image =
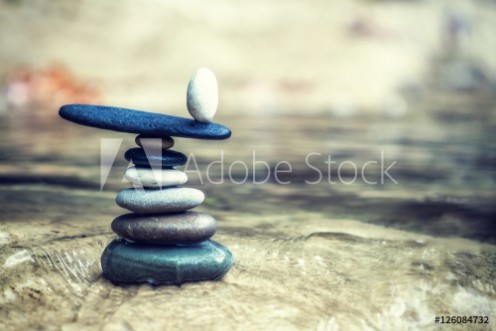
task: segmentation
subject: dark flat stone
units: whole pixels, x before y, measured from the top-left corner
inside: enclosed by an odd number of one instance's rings
[[[200,123],[192,119],[168,115],[115,107],[91,105],[73,104],[61,106],[58,114],[65,119],[82,125],[104,129],[132,133],[137,133],[152,137],[162,137],[173,136],[189,138],[216,140],[220,140],[229,138],[231,134],[230,129],[220,124],[212,123]]]
[[[165,168],[171,168],[169,167],[184,165],[187,161],[187,156],[179,152],[172,150],[161,150],[161,155],[147,155],[144,149],[139,147],[135,147],[137,148],[132,148],[126,151],[124,156],[126,160],[134,163],[135,165],[148,168],[152,167]]]
[[[135,242],[162,245],[187,244],[199,243],[208,239],[214,235],[216,230],[216,224],[215,220],[211,215],[190,211],[181,213],[171,214],[151,215],[147,216],[133,213],[119,216],[113,221],[111,226],[113,231],[120,236]]]
[[[154,285],[167,284],[180,284],[187,282],[214,280],[221,278],[230,269],[234,262],[232,254],[227,248],[220,244],[212,241],[206,241],[196,245],[176,246],[164,246],[130,243],[123,239],[114,239],[106,248],[102,255],[101,263],[104,276],[111,281],[118,284],[128,284],[149,283]]]

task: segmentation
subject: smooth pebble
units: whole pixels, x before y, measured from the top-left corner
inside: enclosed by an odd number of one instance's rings
[[[155,169],[147,168],[131,167],[126,170],[125,174],[125,178],[129,181],[134,185],[138,187],[152,187],[157,188],[164,187],[181,185],[186,183],[188,179],[187,174],[179,170],[171,169]]]
[[[77,104],[69,104],[61,107],[58,114],[65,119],[83,125],[104,129],[132,133],[136,133],[156,137],[164,137],[169,136],[213,140],[220,140],[229,138],[232,135],[230,129],[222,125],[214,123],[201,123],[192,119],[168,115],[115,107],[93,105]]]
[[[182,213],[159,215],[153,215],[127,214],[117,217],[112,223],[111,227],[116,234],[134,242],[165,245],[178,244],[187,244],[198,243],[207,240],[215,234],[216,228],[216,223],[214,218],[210,215],[188,211]]]
[[[126,151],[124,156],[126,160],[132,162],[138,166],[150,168],[171,168],[169,167],[184,165],[187,161],[187,157],[182,153],[172,150],[160,150],[159,154],[149,154],[142,148],[136,147],[138,148],[132,148]]]
[[[187,88],[187,108],[192,117],[197,121],[201,123],[207,123],[213,120],[218,106],[218,87],[217,80],[214,74],[210,69],[204,68],[200,68],[192,75]]]
[[[118,205],[133,212],[142,214],[163,213],[171,213],[183,211],[193,208],[199,205],[203,202],[205,197],[203,192],[197,189],[191,188],[173,188],[149,190],[143,189],[126,189],[119,192],[116,198],[116,201]]]
[[[168,149],[173,147],[175,142],[172,137],[167,136],[165,137],[161,137],[161,138],[138,135],[135,139],[135,143],[139,146],[148,150],[153,150]]]
[[[212,280],[220,279],[231,267],[234,263],[233,255],[226,247],[213,241],[205,241],[199,244],[179,246],[165,246],[130,243],[123,239],[116,239],[107,246],[102,255],[101,264],[104,276],[111,281],[118,284],[148,283],[153,285],[168,284],[181,284],[185,282]]]

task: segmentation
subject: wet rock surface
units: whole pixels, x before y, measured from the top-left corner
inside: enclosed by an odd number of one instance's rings
[[[104,248],[114,237],[107,224],[117,210],[108,210],[114,195],[110,192],[99,193],[73,190],[58,201],[54,199],[65,189],[16,187],[1,188],[0,195],[4,198],[13,191],[36,201],[43,195],[54,202],[46,213],[41,213],[34,208],[15,220],[3,220],[0,228],[2,241],[1,304],[9,309],[0,309],[0,324],[4,330],[36,328],[77,330],[98,328],[159,329],[188,325],[191,329],[234,328],[246,325],[251,329],[274,327],[293,329],[341,327],[358,331],[366,325],[374,329],[387,330],[411,328],[435,330],[434,316],[448,312],[457,315],[491,315],[496,308],[495,280],[496,250],[493,245],[457,238],[442,238],[398,230],[316,212],[268,213],[253,214],[224,211],[210,212],[218,218],[220,226],[215,238],[230,247],[236,259],[236,265],[221,281],[184,284],[180,286],[116,286],[102,277],[100,256]],[[484,330],[484,326],[465,325],[459,330]],[[88,215],[87,206],[92,206],[95,215]]]

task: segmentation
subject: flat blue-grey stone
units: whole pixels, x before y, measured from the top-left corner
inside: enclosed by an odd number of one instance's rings
[[[172,150],[161,150],[161,155],[147,155],[144,149],[139,147],[135,147],[137,148],[132,148],[126,151],[124,156],[126,160],[134,163],[135,165],[148,168],[154,167],[155,168],[171,168],[169,167],[184,165],[187,161],[187,156],[182,153]]]
[[[116,131],[142,134],[151,137],[162,137],[173,136],[189,138],[216,140],[228,139],[231,135],[230,129],[222,125],[214,123],[200,123],[192,119],[162,114],[141,111],[124,108],[93,105],[73,104],[69,104],[61,107],[58,114],[65,119],[82,125]]]
[[[119,192],[116,198],[116,203],[123,208],[127,209],[135,213],[142,214],[161,214],[182,212],[193,208],[201,204],[204,200],[205,196],[203,192],[195,188],[183,187],[174,187],[176,188],[154,189],[126,189]]]
[[[109,280],[118,284],[130,284],[147,283],[155,285],[168,284],[181,284],[185,282],[190,282],[220,279],[230,269],[234,262],[232,254],[226,247],[213,241],[205,241],[199,244],[179,246],[165,246],[130,243],[121,238],[113,240],[102,253],[101,264],[104,276]]]

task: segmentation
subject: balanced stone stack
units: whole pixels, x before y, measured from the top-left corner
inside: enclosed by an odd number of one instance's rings
[[[121,108],[89,105],[65,105],[60,110],[60,116],[66,119],[83,125],[124,132],[137,133],[136,142],[139,147],[130,149],[125,154],[126,159],[135,165],[127,169],[125,177],[133,184],[133,188],[125,189],[118,194],[116,201],[118,205],[133,212],[117,217],[112,223],[112,230],[121,237],[112,241],[103,252],[101,262],[104,276],[115,283],[180,284],[184,282],[220,279],[233,265],[233,257],[230,251],[222,245],[210,240],[216,230],[216,221],[212,216],[189,210],[203,203],[204,197],[203,192],[193,188],[179,187],[187,182],[187,174],[173,167],[184,165],[188,159],[184,154],[170,149],[174,144],[173,136],[178,137],[202,139],[227,139],[232,134],[227,127],[211,122],[216,112],[218,101],[217,82],[214,75],[209,69],[201,68],[192,76],[187,91],[187,108],[194,119],[185,118]]]

